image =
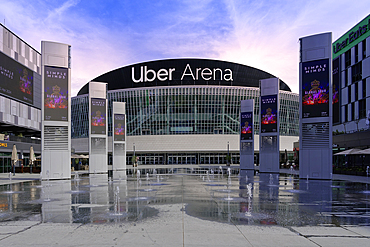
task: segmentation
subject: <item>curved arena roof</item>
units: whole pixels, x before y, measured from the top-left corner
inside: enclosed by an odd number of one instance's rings
[[[99,76],[91,81],[104,82],[108,83],[108,90],[112,90],[143,87],[172,86],[195,85],[209,85],[255,87],[259,87],[259,80],[263,79],[277,77],[269,73],[246,65],[223,61],[207,59],[173,59],[159,60],[140,63],[127,66],[116,69]],[[78,95],[88,94],[88,82],[79,90]],[[280,90],[292,92],[289,86],[280,80]]]

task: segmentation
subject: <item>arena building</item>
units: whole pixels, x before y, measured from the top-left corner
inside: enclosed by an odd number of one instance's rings
[[[259,81],[263,79],[277,77],[264,71],[244,65],[223,61],[204,59],[169,59],[141,63],[127,66],[108,72],[92,80],[107,83],[109,152],[111,152],[112,120],[112,101],[126,102],[127,140],[127,164],[131,164],[131,158],[134,153],[140,157],[141,164],[226,164],[226,154],[230,153],[234,164],[239,164],[240,100],[255,99],[255,161],[258,165],[259,135]],[[283,157],[287,150],[290,155],[293,149],[293,142],[298,141],[299,131],[299,97],[297,93],[292,93],[288,85],[280,80],[280,149]],[[88,92],[88,83],[79,90],[78,96],[72,97],[72,149],[75,153],[88,154]]]

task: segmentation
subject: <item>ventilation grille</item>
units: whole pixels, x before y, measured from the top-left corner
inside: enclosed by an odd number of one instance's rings
[[[68,150],[68,138],[69,136],[68,127],[66,127],[44,126],[44,149],[47,150],[55,150],[64,151]]]
[[[302,148],[311,148],[315,149],[324,148],[328,148],[329,144],[329,123],[314,123],[312,124],[302,124]]]
[[[106,139],[104,138],[91,138],[91,150],[92,154],[106,154]]]
[[[243,155],[250,155],[254,153],[254,147],[252,142],[241,142],[241,147],[240,154]]]

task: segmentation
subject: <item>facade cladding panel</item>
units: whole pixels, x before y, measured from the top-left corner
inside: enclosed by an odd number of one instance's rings
[[[107,73],[92,80],[108,83],[108,136],[112,135],[112,101],[126,102],[127,126],[127,135],[131,136],[152,135],[183,135],[206,134],[233,134],[238,135],[240,127],[239,121],[240,107],[240,100],[255,99],[255,134],[259,134],[259,80],[274,77],[270,74],[260,70],[243,65],[221,61],[201,59],[169,59],[171,60],[155,61],[127,66]],[[282,81],[280,87],[280,134],[287,136],[298,136],[299,132],[298,111],[298,94],[290,92],[290,88]],[[76,97],[72,98],[72,138],[84,138],[88,136],[88,83],[80,91]],[[167,76],[167,80],[163,80],[165,76],[161,77],[162,81],[157,78],[151,82],[145,82],[145,66],[147,71],[152,70],[157,72],[161,69],[172,70],[172,74]],[[205,68],[209,69],[203,79],[200,72]],[[152,79],[154,74],[149,71],[147,79]],[[134,68],[134,78],[131,76]],[[140,74],[143,67],[143,75]],[[135,83],[133,80],[139,81],[143,81]]]

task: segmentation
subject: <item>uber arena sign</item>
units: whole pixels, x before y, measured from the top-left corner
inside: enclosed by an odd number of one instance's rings
[[[231,69],[225,69],[223,70],[219,68],[212,68],[214,69],[206,68],[198,68],[192,69],[190,65],[191,64],[187,64],[182,73],[181,80],[185,79],[188,80],[218,80],[233,81],[233,74]],[[157,79],[160,81],[173,80],[173,72],[177,69],[173,68],[167,69],[163,68],[156,71],[152,69],[148,69],[147,66],[140,66],[140,76],[135,78],[135,67],[132,67],[132,81],[135,83],[147,82],[151,82]]]

